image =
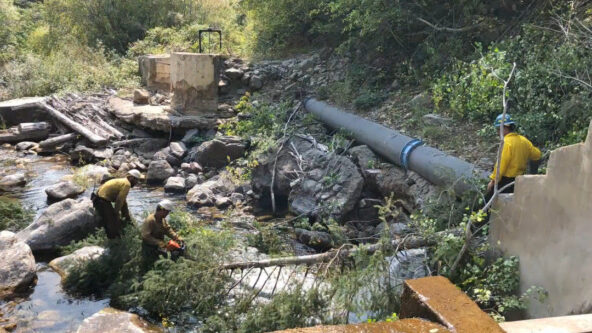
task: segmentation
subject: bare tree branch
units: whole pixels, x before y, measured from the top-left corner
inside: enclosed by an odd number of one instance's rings
[[[460,28],[456,28],[444,27],[438,26],[426,20],[419,17],[416,17],[417,20],[427,25],[435,30],[439,31],[456,32],[464,32],[472,30],[480,26],[481,26],[482,23],[480,22],[474,25],[464,27]]]

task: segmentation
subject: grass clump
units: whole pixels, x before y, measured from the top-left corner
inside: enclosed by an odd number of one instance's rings
[[[0,196],[0,230],[6,230],[14,232],[18,231],[24,228],[30,224],[33,220],[34,215],[32,211],[23,207],[18,200]]]

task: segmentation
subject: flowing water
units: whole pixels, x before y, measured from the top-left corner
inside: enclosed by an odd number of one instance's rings
[[[96,299],[76,297],[68,294],[62,289],[60,276],[46,265],[48,258],[37,257],[37,283],[32,288],[32,293],[25,297],[6,302],[0,302],[0,321],[2,316],[17,324],[16,332],[68,332],[75,331],[83,319],[108,306],[109,299]],[[46,199],[45,188],[58,182],[75,171],[73,167],[69,165],[67,157],[56,155],[51,157],[27,156],[18,156],[14,151],[0,149],[0,176],[20,172],[25,172],[29,181],[26,186],[4,195],[20,200],[23,205],[33,211],[37,218],[49,204]],[[136,187],[130,191],[127,201],[132,215],[136,221],[141,221],[147,212],[153,210],[159,201],[166,197],[176,202],[181,202],[184,197],[165,194],[161,188]],[[78,197],[90,197],[91,188]]]

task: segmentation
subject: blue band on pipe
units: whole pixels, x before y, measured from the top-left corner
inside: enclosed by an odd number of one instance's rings
[[[400,159],[400,163],[402,167],[407,171],[408,167],[409,156],[413,150],[423,144],[422,140],[416,139],[412,139],[414,140],[409,141],[403,148],[401,152]]]

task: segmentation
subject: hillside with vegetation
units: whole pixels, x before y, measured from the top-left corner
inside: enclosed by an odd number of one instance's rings
[[[448,1],[426,0],[91,0],[0,0],[0,101],[22,97],[55,95],[56,99],[108,91],[127,98],[140,84],[137,56],[198,50],[198,30],[208,28],[222,29],[222,55],[252,70],[275,74],[279,78],[256,92],[247,92],[231,100],[238,116],[220,122],[217,130],[221,135],[238,137],[248,145],[245,155],[217,169],[203,171],[204,180],[228,177],[236,188],[252,183],[254,206],[265,209],[229,209],[210,221],[182,212],[172,214],[170,224],[180,231],[197,260],[159,261],[152,271],[140,271],[141,241],[135,229],[127,228],[123,244],[108,241],[102,231],[60,249],[64,255],[88,245],[101,245],[113,254],[81,266],[65,280],[65,288],[78,295],[108,296],[112,306],[139,314],[166,329],[195,327],[208,332],[259,332],[319,324],[395,320],[400,307],[400,285],[391,280],[392,261],[401,261],[398,244],[411,237],[426,252],[405,251],[411,257],[418,256],[426,275],[445,275],[497,320],[518,316],[532,298],[545,293],[535,286],[525,294],[519,295],[519,259],[501,257],[487,244],[487,226],[468,239],[463,232],[469,222],[484,221],[482,193],[486,184],[476,182],[475,190],[459,196],[450,188],[434,188],[417,177],[401,186],[405,191],[384,194],[382,185],[369,182],[368,168],[399,175],[403,172],[356,144],[346,131],[328,131],[310,115],[300,111],[303,96],[312,96],[423,140],[429,144],[489,171],[495,162],[498,136],[492,122],[503,109],[504,80],[512,74],[505,97],[519,131],[545,152],[561,146],[583,141],[592,117],[592,2],[580,0],[567,1],[551,0]],[[296,214],[276,214],[276,202],[268,203],[269,187],[256,193],[262,178],[276,179],[275,169],[285,145],[304,146],[311,140],[322,145],[321,153],[329,162],[346,160],[365,177],[362,199],[355,202],[357,216],[372,215],[370,227],[350,215],[336,217],[333,207],[324,207],[309,217]],[[333,268],[332,261],[317,271],[313,283],[306,284],[308,269],[292,273],[303,280],[259,303],[261,290],[233,290],[239,283],[217,265],[233,260],[237,247],[251,247],[267,258],[301,255],[288,235],[295,233],[322,235],[321,240],[307,244],[316,253],[357,249]],[[14,202],[0,200],[0,220],[6,215],[6,230],[21,229],[31,213]],[[345,185],[339,174],[325,172],[315,184],[338,193]],[[190,145],[198,145],[213,138],[202,135],[191,138]],[[288,206],[288,192],[277,194],[279,205]],[[206,49],[218,51],[214,40],[205,40]],[[248,223],[247,231],[235,232],[234,226]],[[426,122],[425,115],[435,116],[437,122]]]

